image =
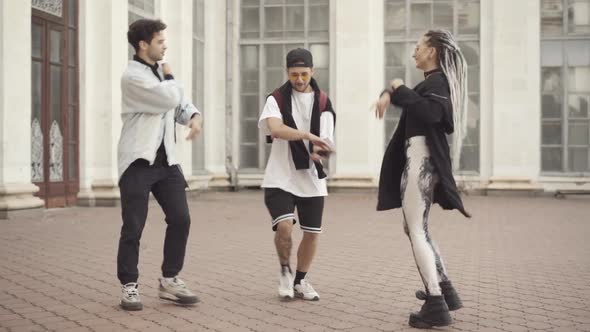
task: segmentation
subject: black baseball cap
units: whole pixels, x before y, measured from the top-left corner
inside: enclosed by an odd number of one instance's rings
[[[287,68],[294,67],[313,67],[313,58],[312,54],[308,50],[301,48],[297,48],[288,52],[286,59],[286,64]]]

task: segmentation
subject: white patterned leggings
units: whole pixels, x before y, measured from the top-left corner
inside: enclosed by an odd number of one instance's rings
[[[407,140],[405,147],[407,160],[401,179],[401,188],[402,207],[404,218],[404,229],[410,240],[417,267],[427,292],[430,295],[441,295],[439,282],[448,280],[447,273],[438,248],[430,237],[428,230],[428,217],[433,198],[433,194],[438,178],[431,160],[425,136],[415,136]]]

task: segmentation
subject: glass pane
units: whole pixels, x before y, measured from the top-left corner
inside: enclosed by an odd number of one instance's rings
[[[265,37],[277,37],[282,36],[284,19],[283,16],[283,7],[267,7],[264,9],[265,13]]]
[[[480,18],[480,6],[479,2],[472,1],[468,0],[460,0],[458,6],[458,34],[479,34]]]
[[[384,85],[384,87],[387,87],[392,80],[396,78],[400,78],[404,79],[405,77],[405,68],[401,67],[389,67],[387,68],[386,69],[386,75]]]
[[[541,166],[543,171],[562,171],[562,148],[551,148],[543,147],[541,151],[542,157],[542,161]]]
[[[542,69],[542,118],[560,118],[562,111],[563,90],[561,74],[561,67],[546,67]]]
[[[49,166],[50,182],[59,182],[63,181],[63,153],[64,145],[63,138],[60,126],[56,120],[51,123],[49,138],[50,146],[49,157]]]
[[[479,148],[477,145],[469,146],[464,145],[462,148],[459,168],[463,171],[479,171]]]
[[[329,91],[329,73],[328,69],[316,68],[314,70],[314,77],[316,80],[318,84],[321,89],[327,92]]]
[[[542,118],[560,118],[562,110],[562,104],[561,95],[549,94],[542,94]]]
[[[405,35],[406,19],[406,6],[405,1],[395,0],[387,0],[385,4],[384,23],[385,36],[400,36]]]
[[[569,0],[568,11],[568,33],[575,34],[586,34],[590,33],[590,0]]]
[[[570,171],[577,172],[586,172],[590,170],[588,163],[588,148],[570,148],[568,151],[568,155],[569,167]]]
[[[51,117],[50,122],[56,121],[59,125],[61,122],[61,80],[62,82],[61,73],[61,67],[53,65],[50,68],[50,97],[51,113]]]
[[[580,66],[576,67],[568,67],[568,87],[569,91],[574,92],[590,92],[590,66]]]
[[[471,95],[468,99],[468,107],[467,130],[467,136],[465,140],[464,144],[469,145],[479,145],[480,119],[479,95]]]
[[[308,35],[311,37],[324,38],[328,38],[329,24],[330,20],[329,13],[329,9],[327,5],[323,6],[308,6],[309,24],[309,31]]]
[[[568,131],[568,146],[577,145],[590,145],[589,132],[589,123],[586,119],[586,121],[570,121]]]
[[[541,62],[543,67],[555,67],[562,66],[564,61],[563,58],[563,51],[561,42],[549,41],[543,41],[541,44]]]
[[[41,120],[42,95],[42,63],[33,61],[32,64],[32,119],[38,119],[39,123]]]
[[[258,138],[259,131],[257,125],[257,119],[254,121],[242,121],[241,140],[243,142],[253,143],[257,142]]]
[[[69,65],[75,66],[76,54],[76,49],[77,45],[76,34],[75,30],[71,29],[69,31],[69,52],[68,57],[69,57],[68,61]]]
[[[563,28],[563,0],[542,0],[541,5],[541,24],[542,34],[547,35],[558,35],[562,34]]]
[[[589,110],[589,105],[590,97],[587,95],[570,95],[568,98],[568,106],[569,118],[588,118]]]
[[[260,4],[260,0],[242,0],[241,2],[242,6],[258,6]]]
[[[568,66],[590,66],[590,40],[579,40],[577,41],[568,41],[564,42],[567,59]]]
[[[479,93],[480,75],[479,70],[479,66],[469,66],[468,71],[468,91],[471,92],[475,92]]]
[[[69,156],[69,180],[73,180],[77,179],[77,164],[75,156],[77,145],[73,144],[69,144],[69,152],[68,150]]]
[[[244,93],[258,93],[259,87],[259,73],[258,71],[246,70],[242,70],[241,73],[241,91]]]
[[[265,45],[266,66],[268,67],[285,68],[285,58],[286,54],[284,52],[284,45]]]
[[[61,31],[51,30],[50,33],[50,61],[56,63],[61,63]]]
[[[42,26],[34,24],[32,26],[32,56],[36,58],[41,58],[43,55],[42,46],[43,48],[43,33]]]
[[[241,98],[241,106],[240,110],[242,119],[254,119],[258,120],[259,115],[260,111],[259,102],[259,98],[257,95],[253,96],[249,95],[242,95]]]
[[[143,0],[144,4],[144,9],[148,12],[152,14],[156,13],[155,12],[154,7],[154,0]]]
[[[267,4],[270,5],[278,5],[285,4],[285,1],[287,0],[264,0],[264,4],[267,5]]]
[[[68,101],[70,105],[75,105],[77,102],[77,97],[76,93],[77,81],[76,72],[74,68],[71,68],[68,70],[69,74],[69,78],[68,76],[69,81],[68,92]]]
[[[459,42],[459,46],[465,58],[468,65],[471,66],[475,65],[479,65],[480,54],[479,43],[480,42],[473,42],[469,41],[471,42]]]
[[[259,8],[255,7],[256,8],[241,8],[241,38],[258,38],[260,29],[260,21]]]
[[[440,29],[444,29],[446,30],[453,31],[453,7],[452,2],[444,2],[439,0],[434,3],[434,26]]]
[[[291,50],[298,48],[305,48],[305,45],[303,44],[285,44],[285,51],[284,56],[286,57],[287,52],[289,52]],[[285,64],[284,62],[283,64]]]
[[[432,26],[432,19],[431,21],[432,13],[432,4],[411,4],[410,11],[411,12],[410,25],[412,31],[412,35],[421,34],[425,32],[429,28]],[[394,22],[393,24],[398,24]]]
[[[280,86],[286,81],[285,72],[283,69],[267,69],[266,72],[266,87],[265,91],[270,94],[272,91]]]
[[[258,90],[258,48],[257,46],[241,46],[241,61],[242,75],[241,80],[242,88],[242,92],[257,92]]]
[[[562,129],[561,122],[557,121],[543,121],[542,128],[542,144],[547,145],[555,144],[560,145],[562,142]]]
[[[286,9],[286,31],[287,29],[286,37],[304,37],[304,6],[287,6]]]
[[[408,56],[404,43],[385,43],[385,67],[392,66],[403,66],[407,62]]]
[[[240,169],[253,168],[258,168],[258,145],[240,145]]]
[[[545,94],[556,94],[561,95],[563,91],[563,87],[561,75],[561,67],[544,67],[541,74],[542,76],[542,92]]]
[[[316,68],[328,68],[329,66],[329,48],[327,44],[312,44],[310,47],[310,51],[313,55],[313,60],[315,69]]]
[[[76,5],[78,1],[79,0],[69,0],[68,3],[68,12],[69,26],[74,27],[76,26],[77,17],[76,16]]]

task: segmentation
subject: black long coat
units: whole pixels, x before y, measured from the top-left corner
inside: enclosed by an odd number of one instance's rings
[[[406,163],[405,147],[406,135],[406,120],[410,112],[419,122],[423,124],[426,131],[426,140],[433,163],[439,176],[439,181],[434,190],[434,203],[438,203],[444,210],[458,209],[465,217],[471,217],[464,207],[453,176],[449,147],[446,136],[454,132],[453,119],[453,111],[450,99],[449,84],[443,72],[434,72],[412,90],[404,85],[397,88],[390,96],[393,104],[402,108],[400,121],[384,155],[381,169],[377,210],[382,211],[401,207],[401,200],[400,185],[402,173]]]

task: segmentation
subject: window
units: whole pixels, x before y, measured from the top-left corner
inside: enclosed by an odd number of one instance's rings
[[[541,117],[541,171],[546,174],[590,174],[590,115],[589,111],[590,97],[590,0],[543,0],[541,8],[541,102],[542,106]]]
[[[239,170],[251,170],[257,172],[264,168],[271,148],[265,143],[265,139],[258,129],[258,117],[267,95],[286,81],[285,66],[285,54],[293,48],[302,47],[309,49],[314,57],[315,77],[322,90],[329,91],[329,0],[242,0],[240,7],[241,20],[239,49],[240,55],[240,132],[238,136],[240,152]]]
[[[480,13],[480,1],[471,0],[385,0],[384,30],[385,36],[385,57],[386,85],[392,78],[402,78],[408,86],[412,87],[423,80],[423,73],[415,68],[412,53],[416,43],[420,36],[429,29],[439,28],[451,31],[457,40],[469,66],[468,79],[468,133],[463,145],[460,166],[460,170],[464,172],[479,172],[479,134],[480,130],[479,91],[479,74],[480,70],[479,61],[480,54],[479,45]],[[401,110],[393,106],[386,114],[385,125],[387,145],[399,121]]]

